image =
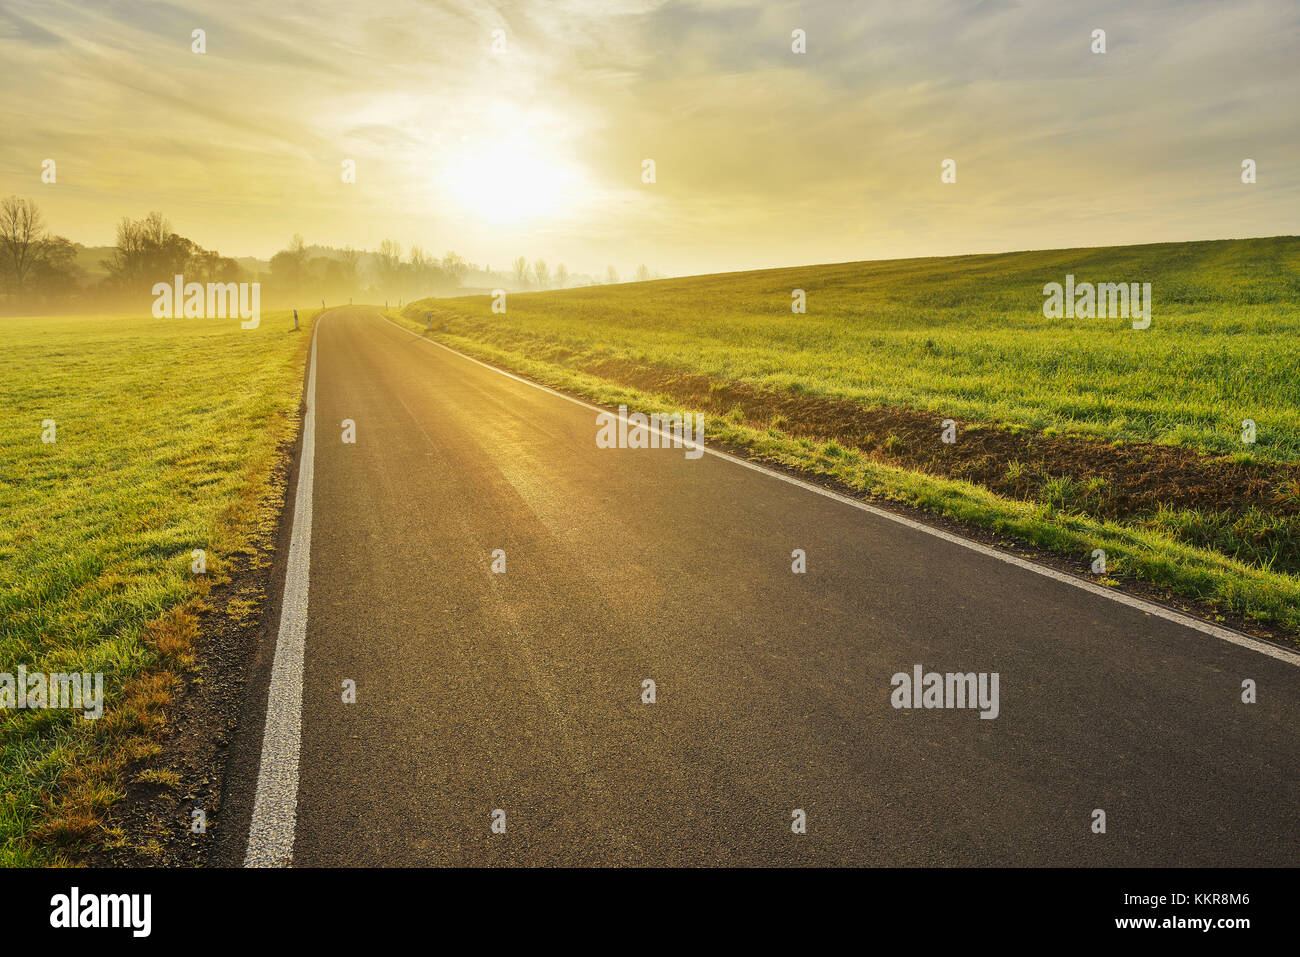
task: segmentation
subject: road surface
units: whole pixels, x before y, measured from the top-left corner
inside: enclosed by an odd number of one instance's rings
[[[599,449],[593,410],[491,370],[387,322],[370,306],[330,311],[317,326],[308,593],[300,698],[301,747],[287,825],[293,865],[1252,865],[1299,864],[1300,758],[1296,720],[1300,667],[1043,575],[709,454],[692,461],[679,449]],[[277,755],[262,752],[267,707],[269,650],[244,746],[232,759],[220,859],[243,861],[260,770]],[[894,709],[891,677],[923,670],[999,674],[999,715],[991,720],[968,709]],[[1258,703],[1242,703],[1243,680],[1256,682]],[[807,573],[792,572],[793,550],[806,552]],[[642,703],[644,680],[655,681],[656,703]],[[505,551],[506,573],[492,572],[495,549]],[[343,442],[343,419],[355,422],[355,444]],[[344,703],[344,682],[355,681],[356,703]],[[798,808],[806,816],[806,834],[791,828]],[[495,810],[504,811],[505,833],[492,831]],[[1095,810],[1105,811],[1105,833],[1094,833]]]

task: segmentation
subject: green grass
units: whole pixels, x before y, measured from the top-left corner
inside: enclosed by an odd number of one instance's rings
[[[598,371],[612,359],[698,374],[794,396],[822,396],[872,407],[904,407],[1026,435],[1069,437],[1085,442],[1149,443],[1288,468],[1300,455],[1300,237],[1285,237],[810,266],[508,296],[506,313],[492,314],[488,296],[411,303],[400,316],[412,329],[422,329],[426,310],[435,313],[435,336],[453,346],[602,401],[661,406],[673,396],[647,394]],[[899,435],[879,435],[874,454],[795,438],[787,422],[746,422],[742,409],[709,420],[709,436],[745,446],[758,456],[832,477],[856,488],[1016,536],[1079,559],[1098,547],[1108,549],[1110,573],[1140,577],[1166,591],[1269,626],[1300,630],[1300,520],[1274,517],[1267,510],[1165,509],[1116,519],[1104,511],[1113,489],[1090,476],[1027,476],[1021,462],[1004,462],[1007,482],[1026,481],[1026,495],[1010,499],[959,479],[890,467],[888,457],[906,447]],[[1125,319],[1045,319],[1043,284],[1063,282],[1068,272],[1078,281],[1152,283],[1151,328],[1139,332]],[[807,315],[791,313],[791,290],[807,291]],[[1257,444],[1243,446],[1241,421],[1257,423]]]
[[[487,297],[429,301],[408,306],[407,316],[422,316],[425,309],[490,322],[497,342],[525,334],[574,350],[607,354],[777,389],[851,398],[867,404],[907,405],[965,419],[1120,440],[1166,442],[1218,453],[1239,452],[1242,418],[1257,422],[1256,455],[1286,462],[1300,458],[1300,236],[811,266],[509,296],[505,315],[491,314]],[[1082,282],[1152,282],[1154,303],[1150,330],[1136,331],[1123,319],[1046,319],[1042,313],[1044,283],[1063,282],[1067,271]],[[791,314],[791,289],[806,289],[808,315]]]
[[[107,705],[98,722],[61,710],[0,712],[0,865],[46,864],[63,859],[63,848],[98,839],[103,810],[120,794],[125,760],[155,752],[165,704],[192,658],[193,617],[208,589],[276,518],[272,471],[281,444],[294,436],[310,320],[295,334],[285,313],[270,313],[256,330],[241,330],[238,321],[68,316],[0,319],[0,514],[0,671],[103,672]],[[189,572],[192,549],[207,550],[208,576],[198,579]],[[42,421],[55,419],[56,443],[42,443]]]

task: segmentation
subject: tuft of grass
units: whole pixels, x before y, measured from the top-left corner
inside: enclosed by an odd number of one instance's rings
[[[174,789],[180,787],[182,782],[181,776],[175,771],[168,769],[150,768],[138,774],[136,780],[143,783],[150,783]]]

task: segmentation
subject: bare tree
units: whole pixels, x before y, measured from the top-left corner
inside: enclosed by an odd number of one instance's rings
[[[562,289],[566,287],[569,276],[569,271],[564,263],[560,263],[557,267],[555,275],[557,286]]]
[[[342,281],[348,292],[354,289],[359,285],[361,256],[359,252],[349,245],[344,247],[338,256],[341,266]]]
[[[533,271],[539,288],[544,289],[548,288],[550,279],[549,266],[544,260],[536,260],[533,266]]]
[[[21,288],[30,271],[43,257],[47,237],[47,233],[42,215],[34,202],[17,196],[8,196],[0,205],[0,245],[17,287]]]
[[[101,262],[108,272],[111,279],[117,281],[125,281],[138,277],[147,249],[143,229],[127,217],[123,217],[116,227],[116,242],[114,251],[109,259]]]
[[[617,284],[619,281],[619,275],[614,266],[608,265],[606,269],[606,283],[611,284]]]
[[[521,256],[514,261],[513,265],[515,280],[517,287],[522,288],[526,287],[528,283],[528,266],[526,258]]]
[[[650,280],[652,277],[648,268],[645,264],[641,264],[636,270],[635,279],[638,282],[642,282]]]
[[[277,291],[281,295],[297,296],[307,285],[309,280],[308,255],[304,241],[300,234],[294,234],[288,247],[272,256],[270,263],[272,278]]]
[[[127,289],[140,282],[153,282],[182,272],[193,257],[202,250],[191,241],[173,232],[167,219],[159,212],[155,211],[136,221],[125,218],[118,224],[115,250],[111,257],[101,262],[109,274],[109,281]]]
[[[155,247],[161,247],[165,246],[169,238],[174,235],[169,222],[160,211],[150,211],[138,224],[145,241]],[[295,235],[294,240],[300,250],[302,245],[302,239],[300,235]]]
[[[386,239],[381,242],[378,252],[375,255],[375,266],[378,280],[381,287],[386,291],[395,289],[401,270],[401,245],[392,240]]]
[[[463,257],[453,251],[447,251],[442,260],[442,270],[457,284],[461,284],[470,266]]]

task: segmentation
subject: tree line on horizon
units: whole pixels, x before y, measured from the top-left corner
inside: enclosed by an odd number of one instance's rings
[[[92,309],[145,307],[152,299],[152,285],[182,274],[187,282],[260,282],[264,306],[310,305],[319,300],[335,303],[355,298],[364,301],[398,301],[503,288],[513,291],[541,290],[621,281],[615,266],[607,266],[603,277],[572,274],[562,262],[552,270],[545,259],[516,258],[509,271],[500,272],[471,263],[452,250],[439,257],[414,244],[404,254],[400,244],[386,238],[375,252],[308,245],[296,233],[287,247],[272,255],[264,270],[220,254],[176,233],[161,212],[151,212],[136,221],[125,216],[116,226],[114,245],[93,274],[78,260],[86,247],[50,231],[36,202],[11,195],[0,202],[0,303],[7,313],[82,307]],[[643,264],[635,272],[636,282],[660,277]]]

